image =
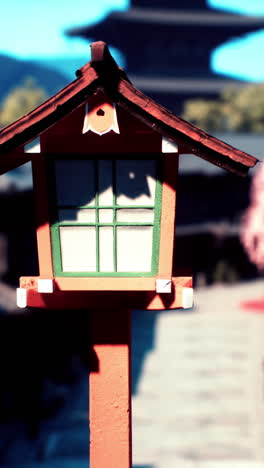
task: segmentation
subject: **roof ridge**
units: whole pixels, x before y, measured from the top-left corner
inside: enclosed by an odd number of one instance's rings
[[[131,83],[122,69],[118,67],[105,42],[99,41],[91,44],[92,54],[92,60],[76,72],[77,78],[68,85],[35,109],[15,122],[0,130],[0,153],[4,154],[0,163],[4,164],[5,157],[8,158],[7,153],[29,142],[59,120],[87,101],[88,97],[99,87],[103,87],[111,99],[139,119],[144,121],[149,127],[168,138],[180,142],[194,154],[214,164],[242,175],[246,174],[249,168],[256,164],[257,159],[227,144],[177,116],[142,93]]]

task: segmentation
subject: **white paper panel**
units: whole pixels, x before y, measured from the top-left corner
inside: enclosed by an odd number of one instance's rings
[[[59,221],[61,222],[65,221],[72,222],[80,222],[95,223],[96,219],[96,216],[95,209],[81,209],[77,210],[71,209],[59,210]]]
[[[153,223],[154,221],[154,210],[152,209],[127,209],[123,208],[125,209],[118,209],[116,212],[117,222],[139,222],[143,223],[145,222],[149,222]]]
[[[62,257],[62,270],[65,272],[69,272],[88,271],[86,272],[96,271],[96,228],[92,226],[64,226],[60,228],[61,251]]]
[[[114,253],[113,234],[113,227],[107,226],[103,227],[99,227],[99,242],[100,248],[99,252],[100,264],[100,271],[103,272],[113,272],[114,270],[114,258],[113,251]]]
[[[99,222],[102,223],[112,223],[113,221],[113,210],[111,209],[99,209]]]
[[[99,190],[99,205],[104,205],[108,206],[109,205],[113,205],[113,188],[112,165],[112,161],[110,160],[99,160],[98,164]]]
[[[148,226],[117,226],[117,271],[122,272],[147,272],[151,271],[152,247],[152,238],[153,228]]]
[[[154,205],[155,201],[156,171],[156,160],[118,160],[116,163],[116,180],[117,204],[122,205]]]
[[[95,201],[95,183],[94,162],[89,160],[78,160],[74,161],[70,160],[59,160],[55,162],[56,174],[57,200],[59,205],[76,205],[80,206],[85,205],[94,205]]]

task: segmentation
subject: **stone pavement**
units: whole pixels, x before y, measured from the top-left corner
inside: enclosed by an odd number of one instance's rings
[[[264,314],[245,311],[240,307],[240,302],[264,296],[264,281],[259,280],[251,283],[240,284],[233,286],[216,286],[208,288],[201,288],[195,291],[195,308],[191,311],[166,311],[161,313],[149,312],[135,311],[133,322],[133,358],[135,367],[140,356],[139,350],[146,340],[150,340],[151,326],[155,327],[152,348],[146,355],[136,392],[133,397],[133,462],[135,467],[168,468],[259,468],[264,466],[264,375],[263,371],[264,357]],[[144,328],[138,320],[144,314]]]
[[[264,297],[264,280],[229,287],[219,286],[196,289],[195,294],[195,308],[191,311],[133,311],[133,351],[132,355],[133,397],[133,468],[263,468],[264,464],[264,313],[246,312],[240,306],[239,302]],[[40,379],[43,408],[59,403],[58,410],[39,420],[39,429],[34,437],[30,436],[27,420],[0,421],[0,468],[88,468],[88,389],[87,368],[80,358],[77,348],[71,348],[54,362],[52,346],[61,351],[69,341],[67,333],[74,337],[72,345],[80,340],[73,329],[70,317],[68,323],[63,316],[64,333],[57,344],[59,321],[56,326],[52,315],[52,327],[47,322],[45,334],[39,324],[45,342],[48,335],[47,349],[35,336],[36,322],[26,322],[22,327],[8,328],[7,341],[11,345],[6,347],[2,329],[2,346],[1,381],[2,403],[20,409],[22,416],[31,414],[32,404],[31,397],[37,389],[32,387],[36,376]],[[63,371],[57,375],[57,367]]]

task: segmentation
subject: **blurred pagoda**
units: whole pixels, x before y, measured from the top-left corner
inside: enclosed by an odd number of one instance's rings
[[[74,28],[67,32],[68,35],[81,37],[90,40],[101,40],[118,49],[124,54],[126,61],[126,69],[134,85],[146,94],[173,111],[179,113],[185,100],[193,97],[216,98],[226,84],[244,84],[244,82],[232,79],[213,73],[210,67],[210,59],[212,51],[218,46],[229,40],[264,27],[264,17],[248,16],[221,12],[210,8],[204,0],[141,0],[132,0],[130,9],[120,12],[112,12],[100,22],[94,25]]]

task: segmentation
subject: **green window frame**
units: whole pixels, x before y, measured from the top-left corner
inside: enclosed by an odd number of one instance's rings
[[[145,204],[119,204],[117,200],[116,181],[116,161],[124,161],[120,158],[116,159],[106,159],[112,162],[113,205],[100,205],[99,198],[99,174],[98,169],[99,161],[104,161],[104,158],[96,159],[77,157],[71,160],[67,157],[60,157],[49,161],[48,169],[49,179],[51,183],[50,190],[51,232],[51,238],[53,262],[54,274],[59,277],[96,277],[100,276],[105,277],[155,277],[158,271],[159,251],[162,187],[161,158],[152,155],[151,157],[144,155],[142,159],[147,160],[147,159],[154,160],[156,164],[155,173],[156,182],[155,191],[154,204],[149,205]],[[72,164],[79,161],[91,161],[94,168],[94,183],[95,193],[94,204],[88,206],[80,204],[61,204],[58,199],[56,184],[56,161],[70,161]],[[118,271],[117,236],[117,230],[119,226],[143,227],[152,226],[152,238],[151,271]],[[60,230],[63,227],[69,227],[90,226],[95,227],[96,237],[96,267],[95,271],[63,271],[62,252]],[[99,229],[110,225],[113,229],[113,271],[100,271],[100,250]],[[117,211],[123,209],[135,210],[133,209],[153,210],[154,216],[152,221],[136,222],[122,222],[117,220]],[[68,210],[92,210],[95,215],[95,222],[75,221],[66,221],[60,220],[59,214],[62,209],[64,213]],[[113,214],[113,218],[111,222],[100,222],[99,214],[101,210],[112,210]],[[132,160],[130,153],[127,159]]]

